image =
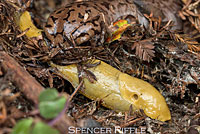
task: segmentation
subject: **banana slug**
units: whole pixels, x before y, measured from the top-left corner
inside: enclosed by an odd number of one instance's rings
[[[140,109],[142,109],[146,115],[152,118],[152,119],[156,119],[162,121],[166,121],[171,119],[171,115],[169,109],[163,96],[149,83],[137,78],[128,75],[119,71],[106,63],[101,61],[101,64],[95,67],[88,69],[93,72],[97,79],[94,83],[90,83],[89,80],[84,78],[84,85],[85,87],[84,92],[80,93],[93,100],[103,99],[103,105],[111,109],[118,111],[123,111],[121,112],[129,111],[131,104],[134,111]],[[75,64],[64,66],[57,65],[51,62],[52,67],[56,68],[63,78],[67,79],[76,89],[79,83],[77,71],[77,67]],[[98,60],[94,61],[98,63]]]

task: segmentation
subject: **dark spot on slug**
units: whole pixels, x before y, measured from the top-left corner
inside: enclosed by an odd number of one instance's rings
[[[53,26],[49,24],[48,24],[44,26],[47,28],[49,28]]]
[[[83,33],[83,32],[75,39],[80,38],[85,36],[86,35],[90,35],[87,33]]]
[[[75,20],[70,21],[73,23],[77,21]]]
[[[62,9],[57,11],[56,10],[55,14],[59,14],[66,9]]]
[[[63,28],[61,32],[57,32],[56,34],[60,34],[63,35],[64,31],[64,30]]]
[[[77,7],[80,8],[81,4],[77,4]]]
[[[51,18],[54,23],[58,18],[54,17],[55,16],[50,16],[50,18]]]
[[[70,13],[73,11],[75,11],[75,9],[72,9],[67,12],[67,17],[63,18],[63,20],[68,21],[69,17],[70,17]]]
[[[108,11],[110,8],[110,4],[106,2],[102,2],[101,5],[103,5]]]
[[[80,13],[78,13],[78,17],[82,19],[84,19],[84,16]]]
[[[69,16],[69,14],[67,17],[63,18],[63,20],[69,23],[70,23],[68,20]]]
[[[98,15],[96,16],[90,21],[87,22],[91,22],[95,27],[99,25],[99,24],[94,23],[99,20],[100,16],[101,15]]]
[[[89,10],[85,10],[85,14],[86,13],[90,14],[91,12],[90,8]]]
[[[100,31],[93,28],[91,30],[96,34],[100,34]]]

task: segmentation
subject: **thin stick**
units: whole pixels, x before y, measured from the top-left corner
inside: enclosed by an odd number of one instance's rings
[[[134,120],[129,122],[122,125],[120,126],[123,128],[131,125],[137,122],[138,121],[142,120],[146,117],[142,117],[138,118]]]
[[[83,80],[81,80],[80,84],[78,86],[70,97],[69,101],[71,101],[71,100],[77,92],[81,87],[83,84]]]

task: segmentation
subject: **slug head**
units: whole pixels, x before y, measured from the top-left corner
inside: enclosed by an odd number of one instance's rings
[[[169,109],[163,96],[150,84],[144,81],[137,78],[132,77],[126,74],[120,74],[119,77],[119,86],[122,97],[131,104],[138,109],[142,109],[146,115],[152,118],[152,119],[156,119],[162,121],[166,121],[171,119],[171,117]]]

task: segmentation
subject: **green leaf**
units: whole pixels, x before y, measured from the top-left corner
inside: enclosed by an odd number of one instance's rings
[[[29,119],[24,119],[19,121],[15,126],[13,129],[12,134],[30,134],[31,128],[32,122],[33,124],[33,119],[31,118],[27,118]]]
[[[49,119],[56,117],[64,108],[66,102],[66,98],[64,97],[59,97],[58,99],[51,101],[46,101],[40,102],[39,107],[40,113],[44,118]]]
[[[51,101],[55,100],[58,96],[58,91],[54,88],[47,88],[47,89],[40,93],[39,100],[39,102],[47,101]]]
[[[59,134],[58,130],[52,128],[46,124],[41,122],[38,122],[34,127],[32,131],[32,134]]]

